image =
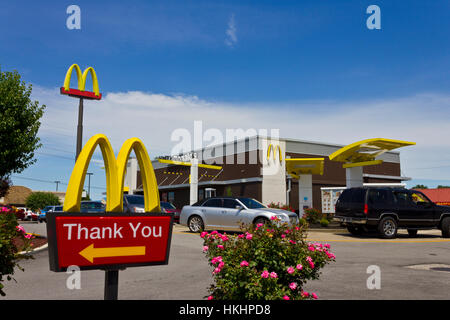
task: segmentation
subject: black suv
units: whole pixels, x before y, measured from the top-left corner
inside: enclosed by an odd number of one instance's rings
[[[442,230],[442,236],[446,238],[450,238],[450,206],[440,206],[435,204],[419,191],[400,188],[390,188],[361,187],[357,188],[350,188],[343,191],[336,204],[336,211],[334,219],[347,227],[348,231],[353,234],[360,234],[364,231],[377,230],[383,238],[395,238],[397,233],[398,228],[406,228],[410,236],[415,236],[420,229],[430,229],[437,228]]]

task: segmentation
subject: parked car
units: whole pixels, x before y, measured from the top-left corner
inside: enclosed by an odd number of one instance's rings
[[[17,210],[22,211],[24,212],[24,216],[25,215],[23,220],[30,221],[38,221],[38,215],[31,210],[25,207],[17,207]]]
[[[161,201],[160,203],[161,209],[163,212],[168,213],[173,213],[174,217],[174,222],[179,223],[180,216],[181,210],[176,208],[172,203],[168,202]]]
[[[46,213],[50,211],[50,210],[54,210],[55,206],[47,206],[40,210],[40,211],[38,219],[39,222],[47,221],[46,218]]]
[[[129,213],[144,213],[145,211],[145,207],[144,196],[142,195],[134,195],[126,194],[124,195],[123,204],[123,211]]]
[[[145,203],[143,195],[131,195],[125,194],[123,202],[123,208],[124,212],[131,213],[145,213]],[[165,202],[161,201],[160,204],[162,212],[169,213],[173,213],[175,222],[179,222],[180,210],[178,209],[169,202]]]
[[[213,197],[198,202],[190,206],[184,206],[180,215],[180,224],[188,227],[193,232],[199,232],[205,229],[213,228],[221,230],[240,230],[241,224],[252,224],[264,223],[273,217],[277,217],[283,222],[290,224],[294,224],[298,222],[298,218],[296,213],[280,209],[269,208],[252,198],[236,197]]]
[[[409,235],[413,236],[417,235],[418,230],[436,228],[442,230],[442,236],[446,238],[450,238],[450,207],[436,205],[425,195],[419,191],[400,188],[388,188],[360,187],[358,188],[351,188],[344,190],[338,199],[336,205],[336,211],[334,219],[347,227],[348,231],[353,234],[360,234],[365,231],[374,230],[378,232],[382,238],[396,238],[398,228],[407,229]]]
[[[81,201],[81,212],[84,213],[101,213],[106,211],[106,206],[100,201]],[[61,206],[61,210],[62,212],[62,208]]]

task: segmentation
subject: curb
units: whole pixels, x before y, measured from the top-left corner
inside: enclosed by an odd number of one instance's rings
[[[22,251],[17,254],[19,254],[23,255],[24,254],[31,254],[39,252],[44,250],[48,248],[48,241],[47,243],[39,247],[33,249],[29,251]],[[38,234],[30,233],[34,236],[35,236],[47,239],[47,237]]]

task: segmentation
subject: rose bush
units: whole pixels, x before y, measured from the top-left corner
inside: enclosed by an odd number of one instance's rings
[[[16,267],[20,270],[24,271],[25,270],[18,265],[19,260],[32,258],[31,256],[22,254],[20,252],[25,251],[29,251],[31,247],[31,240],[33,236],[26,233],[24,228],[18,224],[14,210],[14,208],[10,209],[3,207],[0,210],[0,295],[5,296],[4,287],[3,283],[5,279],[9,281],[14,279],[12,276],[14,273]],[[17,247],[16,242],[24,243],[19,247]]]
[[[270,208],[274,208],[286,210],[288,211],[295,212],[295,211],[291,206],[284,204],[279,203],[281,202],[275,203],[276,202],[271,202],[268,206]]]
[[[200,234],[204,241],[203,249],[213,270],[214,282],[209,289],[208,299],[255,300],[276,299],[292,300],[311,299],[317,299],[317,295],[303,290],[304,285],[308,280],[319,279],[320,269],[335,258],[334,254],[330,252],[330,246],[326,244],[306,242],[306,224],[299,224],[290,226],[275,219],[264,224],[252,225],[243,229],[243,233],[234,235],[222,234],[216,231],[209,233],[205,231]]]
[[[303,218],[307,220],[309,223],[313,223],[315,224],[320,223],[320,221],[324,216],[320,211],[314,208],[308,208],[304,210],[304,213]]]

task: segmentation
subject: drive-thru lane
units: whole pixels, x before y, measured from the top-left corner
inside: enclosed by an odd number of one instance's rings
[[[323,270],[320,280],[310,282],[305,289],[316,292],[321,299],[450,299],[450,272],[445,271],[445,266],[439,271],[425,267],[429,265],[450,265],[450,240],[441,238],[438,231],[419,231],[418,237],[410,238],[403,231],[396,240],[379,239],[373,236],[354,237],[344,231],[338,232],[309,232],[308,240],[329,242],[337,261],[326,266]],[[173,231],[172,246],[168,266],[162,266],[130,268],[120,272],[119,283],[119,299],[203,299],[207,294],[207,289],[212,281],[211,270],[202,251],[202,239],[196,234],[189,233],[186,228],[176,225]],[[34,254],[35,259],[21,262],[26,272],[17,270],[15,276],[17,283],[13,281],[5,283],[7,296],[0,299],[103,299],[104,272],[96,270],[81,272],[81,289],[68,290],[66,286],[68,274],[49,272],[48,251],[43,250]],[[368,290],[367,285],[368,274],[366,269],[372,265],[379,266],[381,273],[381,289]],[[25,228],[30,232],[45,234],[45,224],[25,223]]]

